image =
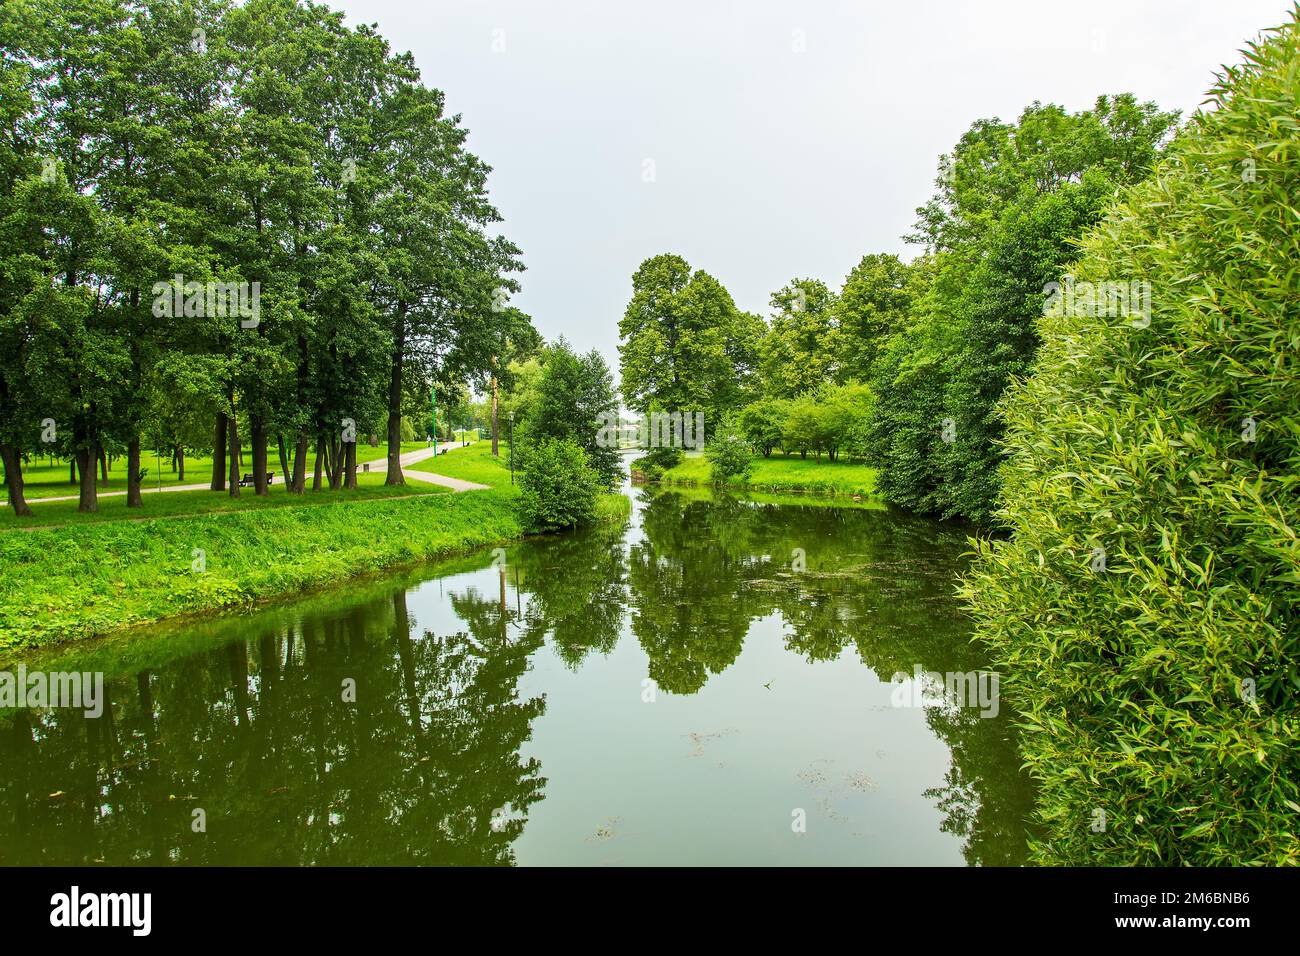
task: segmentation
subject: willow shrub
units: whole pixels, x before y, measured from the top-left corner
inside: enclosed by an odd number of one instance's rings
[[[1108,865],[1294,864],[1300,861],[1300,730],[1296,660],[1300,557],[1297,477],[1300,449],[1300,25],[1293,19],[1245,51],[1246,63],[1226,71],[1211,94],[1213,109],[1194,118],[1150,181],[1125,191],[1106,219],[1085,238],[1074,282],[1151,282],[1151,315],[1091,316],[1085,307],[1042,318],[1043,344],[1030,379],[1012,387],[1003,404],[1008,424],[1002,515],[1012,538],[982,542],[964,589],[1024,718],[1023,753],[1040,787],[1041,836],[1032,849],[1037,862]]]

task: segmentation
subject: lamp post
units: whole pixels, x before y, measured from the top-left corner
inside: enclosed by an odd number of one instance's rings
[[[511,484],[514,484],[513,448],[513,427],[514,411],[512,408],[509,413],[510,437],[509,441],[510,445],[510,462]]]

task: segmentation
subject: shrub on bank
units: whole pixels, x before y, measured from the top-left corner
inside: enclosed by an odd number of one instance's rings
[[[648,450],[646,454],[635,460],[632,464],[632,470],[639,473],[647,480],[655,481],[662,477],[664,472],[676,467],[680,464],[683,458],[683,453],[681,449],[676,447],[659,447]]]
[[[1296,311],[1300,246],[1300,132],[1295,124],[1300,35],[1295,18],[1256,47],[1213,90],[1215,110],[1194,119],[1150,182],[1132,188],[1085,242],[1073,284],[1151,282],[1150,315],[1092,307],[1061,308],[1041,321],[1043,344],[1032,377],[1008,392],[1003,504],[1012,539],[982,542],[965,590],[1024,718],[1023,754],[1039,783],[1043,835],[1033,848],[1037,862],[1103,865],[1300,864],[1300,720],[1297,652],[1300,648],[1300,319]]]
[[[591,466],[583,449],[573,442],[566,440],[546,440],[538,443],[529,451],[527,468],[520,477],[519,511],[521,522],[527,531],[542,532],[588,524],[595,521],[597,502],[603,480]]]
[[[733,478],[747,479],[752,470],[752,454],[748,440],[729,420],[710,439],[705,450],[705,457],[709,461],[711,478],[714,484],[724,484]]]

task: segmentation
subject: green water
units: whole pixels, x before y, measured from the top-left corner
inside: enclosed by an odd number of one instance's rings
[[[1019,771],[1009,709],[990,719],[971,706],[899,707],[890,677],[898,671],[977,671],[986,665],[951,592],[965,546],[961,530],[887,511],[713,498],[706,493],[639,491],[629,526],[525,542],[247,616],[189,624],[28,662],[52,670],[104,671],[110,706],[99,720],[67,708],[0,715],[0,862],[8,864],[930,864],[1019,864],[1032,791]]]

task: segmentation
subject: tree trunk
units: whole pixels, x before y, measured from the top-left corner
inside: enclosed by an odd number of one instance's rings
[[[407,306],[406,302],[400,302],[395,320],[388,407],[387,461],[386,485],[405,485],[400,463],[401,447],[401,403]]]
[[[8,491],[8,501],[16,516],[23,517],[30,516],[32,512],[24,497],[24,485],[21,468],[21,458],[16,448],[8,444],[0,444],[0,457],[3,461]]]
[[[78,449],[76,453],[80,483],[78,512],[86,513],[98,512],[96,477],[95,454],[91,447],[87,445]]]
[[[225,490],[226,472],[227,418],[225,412],[217,413],[216,419],[213,457],[212,476],[210,490],[215,491]]]
[[[322,478],[322,468],[325,440],[323,435],[318,435],[316,443],[316,451],[314,468],[313,491],[320,490]]]
[[[141,487],[139,478],[140,466],[140,440],[138,435],[133,435],[128,443],[127,466],[127,499],[126,504],[128,508],[143,506]]]
[[[342,455],[343,445],[335,435],[330,437],[328,449],[328,456],[326,462],[330,490],[338,490],[341,485],[342,471]]]
[[[277,434],[277,447],[280,464],[282,480],[282,484],[288,485],[290,480],[290,466],[288,460],[286,443],[283,434]]]
[[[107,454],[101,442],[98,446],[98,458],[101,471],[101,480],[105,483],[109,481],[108,471]]]
[[[185,449],[184,445],[178,445],[176,449],[176,457],[178,465],[178,481],[183,484],[185,476]]]
[[[241,478],[239,457],[240,444],[239,440],[237,416],[233,414],[228,417],[227,430],[228,439],[227,446],[229,497],[234,498],[240,497],[240,482]]]
[[[78,483],[76,454],[75,456],[75,451],[73,456],[70,460],[69,467],[69,483],[75,485]]]
[[[297,442],[294,461],[293,480],[290,491],[297,494],[302,494],[305,490],[306,461],[309,448],[309,440],[305,431],[300,429]]]
[[[498,437],[498,383],[495,374],[491,378],[492,400],[492,455],[499,458]],[[495,356],[493,360],[495,362]]]
[[[357,461],[356,450],[357,446],[355,442],[348,442],[345,446],[345,475],[344,488],[351,490],[356,489],[357,485]]]
[[[254,492],[256,496],[267,496],[268,492],[267,471],[267,448],[265,419],[259,415],[250,415],[250,438],[252,445]]]

